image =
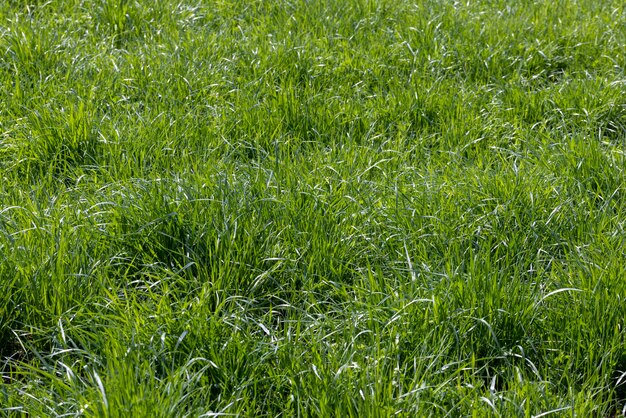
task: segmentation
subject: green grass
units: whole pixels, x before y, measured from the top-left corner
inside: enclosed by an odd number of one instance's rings
[[[442,0],[254,1],[10,0],[0,3],[0,414],[8,416],[165,417],[258,416],[617,417],[626,406],[626,189],[626,6],[619,0],[485,0],[461,2]]]

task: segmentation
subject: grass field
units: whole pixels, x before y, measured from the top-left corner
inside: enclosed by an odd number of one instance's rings
[[[626,405],[626,7],[622,0],[188,0],[6,0],[0,8],[0,416],[168,417],[263,416],[339,417],[618,417]]]

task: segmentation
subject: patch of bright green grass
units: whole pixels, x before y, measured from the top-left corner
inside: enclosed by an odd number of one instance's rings
[[[421,1],[361,0],[319,2],[266,0],[205,2],[105,0],[6,1],[0,5],[0,413],[10,416],[178,417],[183,416],[618,416],[626,405],[625,263],[626,11],[620,1]]]

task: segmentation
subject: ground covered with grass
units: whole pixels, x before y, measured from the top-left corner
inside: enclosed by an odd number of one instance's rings
[[[624,244],[626,220],[626,11],[622,0],[565,0],[416,0],[218,0],[214,1],[8,0],[0,4],[0,414],[11,416],[173,417],[220,416],[521,416],[620,416],[626,400],[626,268]]]

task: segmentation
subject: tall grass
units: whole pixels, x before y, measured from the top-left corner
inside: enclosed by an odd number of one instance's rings
[[[625,260],[626,12],[620,1],[421,1],[359,0],[322,2],[265,0],[204,2],[105,0],[6,1],[0,5],[0,347],[0,413],[10,416],[178,417],[183,416],[621,416],[626,405]]]

